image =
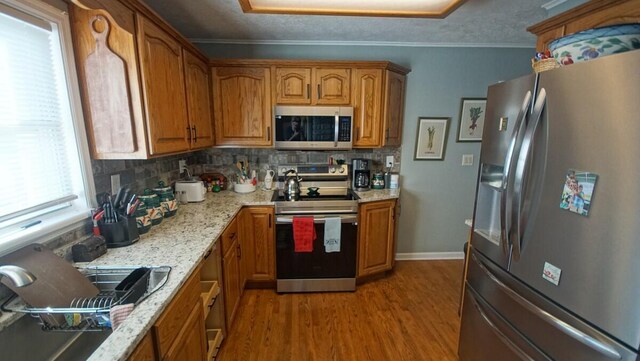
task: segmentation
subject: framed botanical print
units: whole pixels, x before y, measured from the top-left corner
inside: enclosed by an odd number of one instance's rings
[[[461,98],[460,117],[457,141],[460,142],[479,142],[482,140],[482,136],[484,125],[484,120],[486,109],[486,98]]]
[[[443,160],[446,146],[449,118],[425,117],[421,117],[418,121],[418,127],[415,153],[414,160]]]

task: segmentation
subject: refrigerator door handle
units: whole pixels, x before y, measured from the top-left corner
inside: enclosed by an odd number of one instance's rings
[[[538,317],[579,342],[603,355],[608,358],[616,360],[620,360],[621,356],[613,347],[592,337],[568,324],[536,306],[513,290],[497,278],[484,264],[475,254],[470,255],[474,261],[483,272],[490,279],[511,298],[526,309]]]
[[[532,361],[536,361],[528,355],[523,351],[508,338],[494,323],[489,317],[483,308],[483,306],[478,302],[477,297],[473,291],[471,299],[475,308],[483,320],[490,328],[497,337],[514,352],[519,355],[521,360]]]
[[[514,180],[513,197],[511,214],[513,231],[513,239],[514,259],[519,261],[522,251],[522,237],[524,230],[521,224],[524,202],[524,186],[526,182],[534,141],[536,131],[541,121],[544,108],[546,104],[546,91],[543,87],[539,93],[534,106],[531,119],[526,129],[518,158]]]
[[[526,120],[532,100],[532,95],[531,91],[527,91],[515,123],[513,133],[505,159],[504,164],[504,171],[502,181],[502,191],[500,197],[501,241],[504,255],[508,255],[508,250],[512,243],[510,238],[509,231],[511,227],[510,222],[509,215],[507,215],[507,210],[508,206],[511,202],[513,185],[511,179],[512,172],[515,165],[514,158],[515,153],[521,142],[521,135],[524,134],[523,129],[526,125]]]

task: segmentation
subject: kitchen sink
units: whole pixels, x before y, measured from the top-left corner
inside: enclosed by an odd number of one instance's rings
[[[15,298],[3,304],[3,312],[16,312],[28,314],[15,322],[0,333],[0,348],[3,361],[44,360],[60,361],[73,360],[84,360],[90,356],[112,332],[109,319],[109,307],[98,301],[89,300],[83,308],[73,304],[71,308],[31,308]],[[94,300],[113,299],[112,305],[123,303],[133,303],[138,304],[165,284],[171,268],[166,266],[144,268],[149,271],[142,280],[134,285],[131,291],[117,294],[116,286],[139,267],[109,267],[102,266],[79,269],[101,292]],[[79,322],[71,326],[65,322],[57,323],[51,321],[70,319],[62,315],[71,315],[71,319],[80,314]]]

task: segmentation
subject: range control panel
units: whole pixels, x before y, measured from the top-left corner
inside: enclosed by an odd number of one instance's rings
[[[288,171],[293,169],[297,172],[299,176],[344,176],[348,175],[348,169],[346,164],[342,164],[340,165],[282,165],[278,166],[278,176],[283,177]]]

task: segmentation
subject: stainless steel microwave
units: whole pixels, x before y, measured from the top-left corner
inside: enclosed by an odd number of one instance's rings
[[[276,149],[317,150],[347,150],[352,148],[353,107],[325,106],[276,106],[274,112],[274,144]]]

